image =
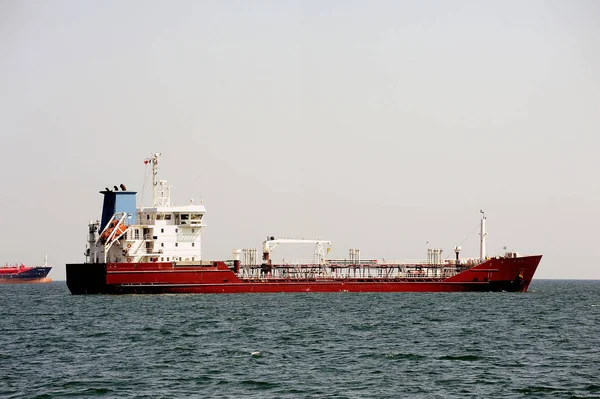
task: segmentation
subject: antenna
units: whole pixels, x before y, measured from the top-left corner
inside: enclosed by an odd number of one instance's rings
[[[151,157],[145,160],[145,163],[151,162],[152,164],[152,172],[153,194],[153,207],[157,207],[157,189],[158,181],[157,183],[158,163],[159,159],[161,155],[161,153],[157,152],[153,154],[152,153]]]

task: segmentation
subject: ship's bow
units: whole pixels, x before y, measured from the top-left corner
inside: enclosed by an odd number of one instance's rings
[[[519,284],[521,289],[517,291],[525,292],[527,291],[535,273],[540,262],[542,258],[542,255],[537,255],[535,256],[530,256],[519,258],[515,258],[521,262],[516,262],[515,267],[518,270],[514,270],[515,275],[515,279]]]
[[[503,257],[491,258],[474,267],[468,269],[446,280],[446,282],[459,285],[463,290],[490,291],[525,292],[527,291],[542,257],[540,254],[535,256],[513,257]]]

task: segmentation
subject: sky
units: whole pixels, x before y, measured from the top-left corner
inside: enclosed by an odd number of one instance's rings
[[[600,218],[599,148],[600,117],[600,3],[595,1],[237,1],[0,1],[0,177],[0,263],[42,264],[47,252],[53,280],[65,280],[65,264],[84,261],[88,220],[100,219],[103,187],[124,184],[150,204],[151,195],[143,161],[153,152],[161,152],[160,177],[172,184],[172,202],[179,204],[203,200],[207,213],[202,246],[204,259],[230,259],[233,248],[259,248],[265,236],[327,239],[333,242],[331,257],[346,258],[349,248],[360,248],[362,258],[424,259],[428,247],[442,248],[449,257],[455,245],[462,243],[464,256],[479,256],[477,229],[481,208],[487,213],[488,254],[502,254],[504,247],[525,254],[544,254],[535,278],[600,279],[596,256]],[[277,248],[272,257],[283,256],[312,257],[312,247]]]

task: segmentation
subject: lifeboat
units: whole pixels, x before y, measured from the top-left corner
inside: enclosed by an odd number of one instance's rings
[[[118,220],[113,220],[100,236],[101,243],[105,243],[111,235],[116,228],[116,232],[114,235],[115,239],[121,236],[126,231],[128,227],[123,224],[119,224]]]

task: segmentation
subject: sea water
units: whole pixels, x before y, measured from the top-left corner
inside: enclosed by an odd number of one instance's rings
[[[570,398],[600,397],[600,281],[539,281],[535,280],[527,293],[318,293],[287,294],[72,296],[63,282],[40,285],[0,285],[0,398],[53,398],[72,397],[149,398],[195,397],[200,398],[399,398],[487,398],[528,397]]]

